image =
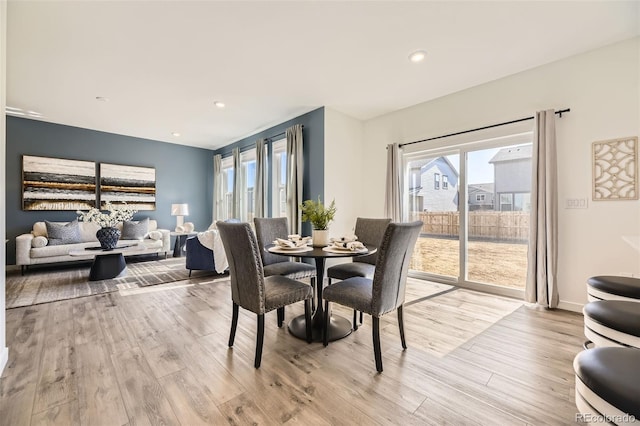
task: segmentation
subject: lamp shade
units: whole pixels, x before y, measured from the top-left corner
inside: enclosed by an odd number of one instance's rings
[[[171,207],[171,215],[174,216],[185,216],[189,215],[189,213],[188,204],[172,204]]]

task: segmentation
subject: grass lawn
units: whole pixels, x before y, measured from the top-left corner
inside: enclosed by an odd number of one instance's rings
[[[468,243],[468,280],[473,281],[523,289],[525,285],[527,262],[527,244],[507,242],[503,243],[498,242],[472,241]],[[418,239],[410,265],[410,269],[442,275],[457,277],[459,273],[459,244],[458,240],[422,237]]]

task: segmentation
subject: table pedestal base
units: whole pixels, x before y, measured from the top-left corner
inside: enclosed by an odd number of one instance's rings
[[[352,333],[351,321],[335,314],[331,316],[328,333],[328,340],[333,341],[341,339]],[[306,340],[306,324],[304,314],[291,320],[288,326],[290,334],[301,339]],[[312,342],[323,342],[322,327],[316,327],[315,324],[312,328]]]
[[[102,254],[95,256],[93,263],[90,270],[89,280],[93,281],[116,278],[116,277],[126,274],[126,263],[122,253],[116,253],[112,254]]]

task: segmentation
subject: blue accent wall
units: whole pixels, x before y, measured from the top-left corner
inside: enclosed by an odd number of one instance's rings
[[[212,199],[213,151],[204,149],[120,135],[28,119],[6,116],[6,208],[7,264],[15,264],[15,237],[30,231],[34,222],[46,220],[53,221],[69,221],[77,218],[74,211],[22,211],[21,180],[22,155],[29,155],[80,160],[156,168],[156,211],[140,211],[133,219],[148,217],[157,220],[160,228],[174,230],[176,218],[170,215],[171,203],[185,203],[189,205],[190,214],[184,220],[194,223],[196,230],[204,230],[210,225],[212,214]]]
[[[251,149],[255,149],[256,140],[260,138],[268,139],[285,132],[287,128],[297,124],[303,125],[304,172],[303,177],[303,199],[317,199],[319,195],[324,202],[324,106],[315,110],[242,139],[215,151],[215,154],[221,154],[223,158],[231,155],[233,148],[239,147],[241,152]],[[310,224],[303,222],[303,232],[306,236],[311,234]],[[272,141],[276,142],[285,136],[279,136]]]

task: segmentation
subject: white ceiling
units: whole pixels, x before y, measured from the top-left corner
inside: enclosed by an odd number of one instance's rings
[[[7,106],[42,112],[41,120],[103,131],[214,149],[324,105],[356,118],[365,120],[640,34],[638,1],[506,2],[403,2],[257,1],[253,2],[183,1],[8,1]],[[421,48],[429,52],[425,63],[413,64],[407,60],[408,53]],[[213,105],[215,99],[227,105],[221,110]],[[97,96],[110,98],[108,102],[96,101]],[[180,131],[181,138],[170,135]]]

